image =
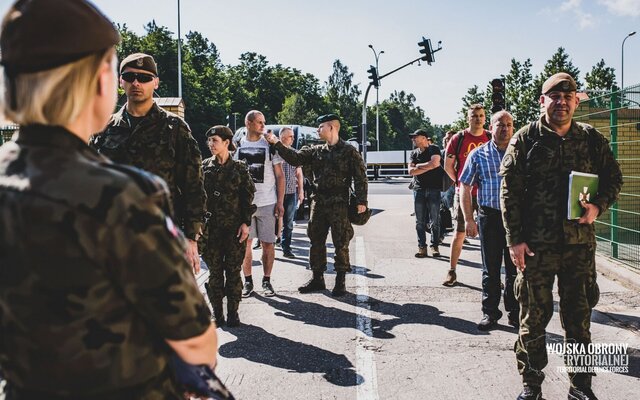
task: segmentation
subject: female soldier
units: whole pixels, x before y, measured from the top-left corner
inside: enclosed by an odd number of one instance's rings
[[[133,168],[114,165],[87,146],[90,134],[103,130],[116,103],[115,47],[120,38],[112,23],[87,1],[18,0],[3,18],[0,41],[1,61],[4,68],[4,114],[22,127],[15,140],[0,147],[0,356],[0,368],[8,383],[8,399],[73,399],[183,399],[182,394],[170,374],[168,362],[174,350],[187,363],[214,365],[218,339],[203,297],[199,292],[185,254],[185,240],[161,208],[168,201],[166,184],[158,178]]]
[[[227,325],[231,327],[240,326],[238,308],[242,291],[241,270],[251,218],[257,207],[252,205],[255,191],[254,183],[244,162],[235,160],[230,157],[230,152],[236,149],[232,141],[233,133],[228,127],[218,125],[211,128],[206,132],[207,142],[213,156],[203,161],[204,184],[207,197],[208,220],[204,237],[203,258],[210,270],[207,292],[213,307],[216,323],[219,327],[225,323],[223,312],[223,296],[227,295]]]

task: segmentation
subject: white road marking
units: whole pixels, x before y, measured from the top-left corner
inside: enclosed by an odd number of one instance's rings
[[[365,249],[363,237],[357,236],[355,244],[355,262],[356,298],[356,326],[357,330],[356,353],[356,373],[358,374],[357,391],[357,400],[379,400],[378,394],[377,374],[372,341],[371,310],[370,310],[368,285],[365,275],[367,270],[366,265]]]

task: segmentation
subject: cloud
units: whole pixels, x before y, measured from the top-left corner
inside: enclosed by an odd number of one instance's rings
[[[598,0],[598,4],[599,3],[607,7],[608,11],[612,14],[619,16],[627,16],[636,17],[640,16],[640,0]]]
[[[585,11],[581,0],[566,0],[555,8],[545,8],[542,12],[546,15],[553,17],[555,19],[560,20],[560,14],[572,14],[579,28],[582,30],[594,27],[598,24],[598,21],[594,15]],[[614,0],[598,0],[601,1],[616,1]],[[640,2],[640,0],[632,0],[635,1]]]
[[[581,4],[581,0],[567,0],[567,1],[560,5],[559,10],[560,11],[564,12],[573,10],[580,9]]]

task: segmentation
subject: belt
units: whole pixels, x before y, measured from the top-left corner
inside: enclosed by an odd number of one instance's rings
[[[488,215],[501,214],[501,210],[485,206],[478,205],[479,209],[482,214]]]

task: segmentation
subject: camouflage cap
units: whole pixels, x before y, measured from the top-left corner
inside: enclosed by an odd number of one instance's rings
[[[119,73],[122,74],[124,69],[127,67],[143,70],[150,72],[156,76],[158,75],[157,66],[153,57],[147,54],[141,53],[133,53],[122,60],[120,66]]]
[[[233,142],[233,131],[229,128],[225,126],[221,125],[211,127],[205,134],[205,137],[218,136],[223,140],[229,140],[229,151],[235,151],[236,148]]]
[[[49,70],[81,59],[92,54],[106,50],[120,42],[120,36],[110,20],[89,2],[84,0],[53,1],[49,0],[17,0],[5,15],[5,20],[0,39],[1,64],[5,67],[5,72],[10,76],[22,73],[31,73]]]
[[[319,116],[316,121],[318,125],[323,123],[331,121],[336,120],[340,121],[340,118],[335,114],[328,114],[320,116]]]
[[[425,137],[429,138],[429,134],[423,129],[418,129],[412,133],[409,134],[410,137],[415,137],[419,135],[421,135]]]
[[[577,90],[577,86],[575,81],[572,76],[567,73],[561,72],[562,73],[557,73],[548,78],[543,84],[542,89],[542,93],[546,94],[553,91],[562,92],[571,92]]]

